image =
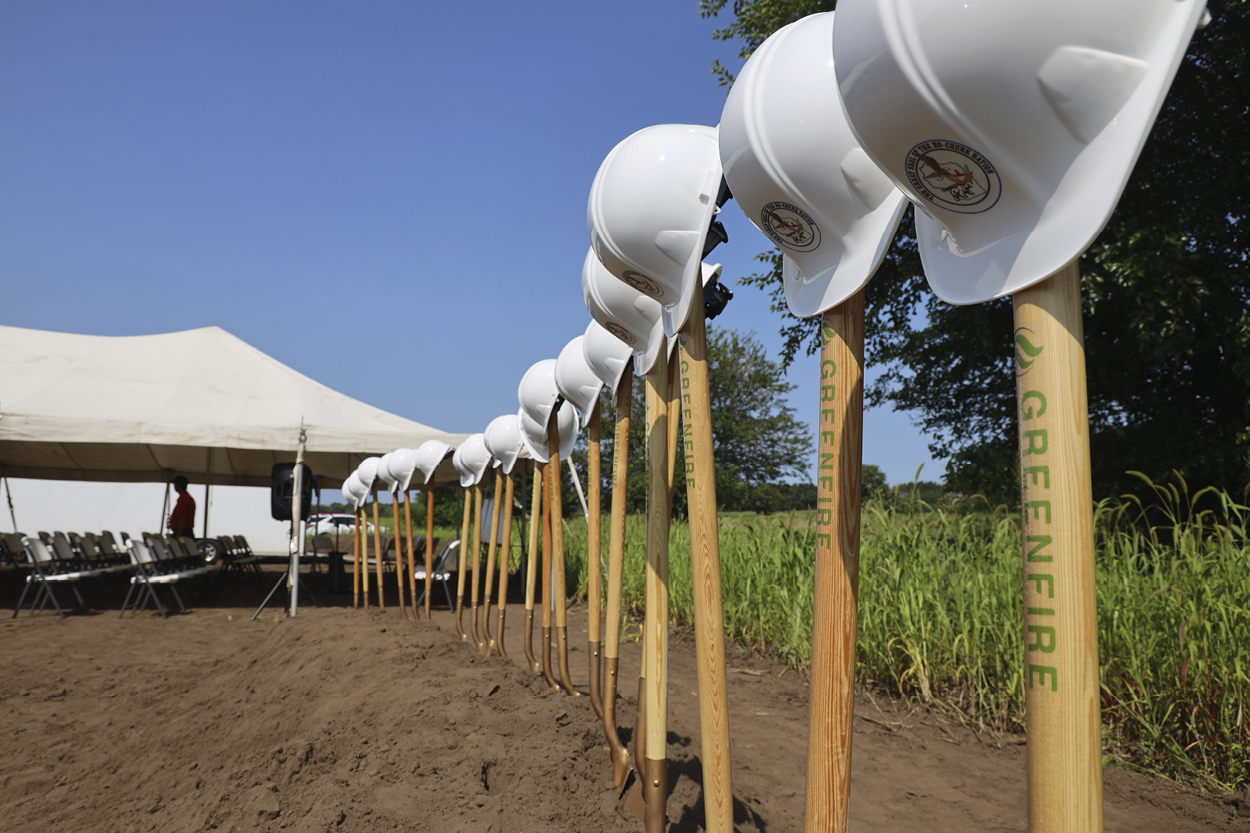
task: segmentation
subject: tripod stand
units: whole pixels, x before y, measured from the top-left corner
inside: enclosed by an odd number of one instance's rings
[[[251,622],[255,620],[268,604],[278,589],[290,580],[293,565],[298,563],[293,553],[292,559],[288,561],[288,568],[280,577],[251,618]],[[308,590],[298,572],[298,567],[295,567],[295,579],[298,583],[299,587],[313,602],[316,607],[321,607],[315,598]],[[301,527],[301,537],[303,532]]]
[[[278,590],[282,586],[287,583],[291,574],[291,569],[289,565],[288,568],[280,577],[251,618],[252,622],[256,619],[268,604],[273,596]],[[301,577],[297,575],[296,578],[302,591],[308,598],[312,600],[315,606],[319,608],[320,604],[308,590]]]

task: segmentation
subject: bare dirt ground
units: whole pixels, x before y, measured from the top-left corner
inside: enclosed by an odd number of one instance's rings
[[[603,737],[587,697],[571,698],[551,691],[525,668],[521,643],[522,609],[512,606],[505,641],[512,658],[482,659],[458,640],[450,614],[439,610],[432,622],[404,620],[392,596],[385,612],[352,610],[350,597],[324,595],[322,575],[308,578],[309,587],[327,607],[304,606],[294,620],[273,605],[255,623],[248,620],[275,575],[225,583],[215,598],[166,622],[150,611],[119,621],[118,606],[61,620],[48,612],[4,620],[0,630],[0,732],[0,831],[441,831],[641,831],[612,788]],[[856,706],[851,829],[861,831],[1025,831],[1023,739],[980,736],[941,715],[863,694]],[[740,830],[779,833],[802,829],[808,688],[800,675],[731,646],[729,655],[736,821]],[[1107,831],[1250,831],[1250,803],[1188,792],[1168,783],[1111,767],[1106,774]],[[669,815],[674,832],[703,829],[693,640],[677,634],[671,642]],[[570,612],[573,680],[587,690],[585,608]],[[621,720],[632,725],[638,645],[623,647]]]

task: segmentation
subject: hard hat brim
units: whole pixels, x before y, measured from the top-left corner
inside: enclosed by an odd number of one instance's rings
[[[831,250],[837,257],[822,257],[822,268],[813,275],[807,274],[797,261],[783,253],[782,275],[788,309],[797,317],[804,318],[816,316],[844,302],[867,285],[880,266],[894,238],[907,205],[906,197],[896,189],[878,208],[854,223],[851,233],[836,241],[829,241]]]

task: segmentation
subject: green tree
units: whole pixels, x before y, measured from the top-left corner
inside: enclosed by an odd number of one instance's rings
[[[1135,468],[1160,481],[1174,470],[1197,482],[1239,493],[1250,478],[1250,182],[1250,77],[1250,0],[1209,0],[1212,24],[1196,33],[1119,204],[1106,229],[1081,259],[1095,495],[1140,491],[1140,482],[1126,473]],[[867,404],[917,412],[935,458],[947,458],[947,485],[955,491],[1011,501],[1018,492],[1010,299],[969,307],[948,307],[927,290],[919,262],[910,207],[900,232],[867,293],[867,361],[885,370],[867,391]],[[833,9],[836,3],[801,0],[734,0],[732,21],[713,38],[741,42],[739,56],[746,58],[775,30],[810,13]],[[818,349],[816,319],[794,319],[785,307],[777,250],[759,254],[762,270],[740,281],[771,290],[772,308],[783,315],[784,362]],[[700,0],[700,14],[708,18],[723,12],[728,0]],[[718,60],[712,68],[722,83],[732,83],[733,75]]]
[[[727,510],[777,511],[814,503],[814,492],[809,494],[810,485],[781,482],[793,478],[807,479],[813,444],[809,428],[799,420],[785,398],[795,387],[786,381],[780,364],[769,357],[765,348],[751,333],[708,327],[709,386],[711,398],[718,505]],[[645,426],[645,379],[635,378],[631,420],[629,489],[629,512],[644,512],[646,501],[644,430]],[[601,401],[605,431],[602,439],[604,507],[610,506],[611,460],[616,410],[606,392]],[[687,498],[683,479],[674,489],[674,512],[680,516],[686,514]],[[586,470],[586,438],[581,435],[574,458],[581,472]],[[679,443],[675,470],[684,471],[684,451]]]

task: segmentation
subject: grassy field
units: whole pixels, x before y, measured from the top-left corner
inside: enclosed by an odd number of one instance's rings
[[[1099,636],[1105,752],[1125,765],[1224,788],[1250,782],[1250,547],[1250,508],[1216,492],[1187,495],[1182,486],[1158,490],[1159,499],[1149,507],[1135,502],[1103,502],[1096,511]],[[1023,617],[1019,518],[1016,509],[930,505],[894,499],[868,502],[864,508],[861,562],[858,679],[952,710],[973,724],[996,730],[1020,730],[1024,722]],[[725,514],[721,517],[720,534],[726,626],[730,638],[802,668],[810,661],[814,536],[811,512],[786,515]],[[673,627],[690,628],[693,618],[688,526],[675,521],[671,530],[670,593]],[[644,595],[644,518],[628,518],[625,580],[626,638],[637,638]],[[586,524],[580,516],[569,519],[566,545],[570,594],[586,595]],[[521,538],[514,531],[513,570],[518,568]],[[459,529],[437,529],[440,538],[458,537]],[[607,559],[607,523],[604,517],[602,554]]]
[[[1104,502],[1097,510],[1099,639],[1106,755],[1138,769],[1226,788],[1250,782],[1250,538],[1250,509],[1216,492],[1190,496],[1177,489],[1162,491],[1160,503],[1148,511],[1138,503]],[[864,508],[860,587],[859,680],[954,710],[974,724],[997,730],[1020,730],[1024,724],[1023,617],[1019,519],[1015,511],[959,508],[871,501]],[[726,627],[731,638],[802,667],[810,660],[814,537],[811,516],[729,516],[721,518],[721,547]],[[688,527],[676,522],[671,533],[670,588],[673,626],[690,627],[693,618]],[[643,517],[628,519],[625,604],[635,618],[641,613],[644,590]],[[585,523],[577,519],[567,539],[570,578],[585,595]]]

